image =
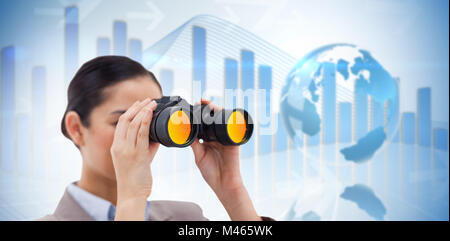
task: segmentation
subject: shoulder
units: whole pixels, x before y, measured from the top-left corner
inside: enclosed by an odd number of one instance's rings
[[[149,212],[150,220],[157,220],[190,221],[207,221],[208,219],[203,216],[203,212],[201,208],[198,204],[191,202],[182,201],[162,200],[157,200],[153,201],[150,201],[150,208]]]

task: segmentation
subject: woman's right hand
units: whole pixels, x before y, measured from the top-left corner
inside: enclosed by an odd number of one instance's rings
[[[143,101],[137,101],[123,114],[120,117],[117,125],[115,131],[113,143],[111,147],[111,153],[115,171],[117,184],[117,197],[116,220],[145,220],[145,214],[146,202],[151,192],[152,184],[152,178],[150,166],[159,146],[159,143],[154,143],[149,141],[149,128],[153,112],[156,107],[156,103],[147,98]]]

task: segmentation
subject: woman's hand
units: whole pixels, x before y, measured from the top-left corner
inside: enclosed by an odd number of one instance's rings
[[[152,186],[152,177],[150,168],[150,164],[154,157],[160,144],[158,143],[149,143],[149,128],[153,112],[156,107],[156,103],[146,98],[143,102],[138,101],[133,104],[125,113],[121,115],[115,130],[114,139],[111,149],[111,153],[116,175],[118,196],[117,203],[116,220],[145,220],[145,211],[147,199],[151,192]]]
[[[202,174],[203,177],[216,194],[224,206],[232,220],[261,220],[261,218],[257,215],[250,198],[244,186],[240,172],[239,159],[239,146],[226,146],[216,142],[208,142],[200,143],[197,138],[191,146],[194,152],[196,164]],[[209,101],[202,99],[200,104],[207,104],[216,111],[220,111],[221,108],[219,108],[213,105]]]

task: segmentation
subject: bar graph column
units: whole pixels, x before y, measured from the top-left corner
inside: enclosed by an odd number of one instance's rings
[[[417,157],[416,170],[417,174],[422,173],[420,180],[417,180],[418,190],[417,196],[420,206],[423,206],[431,200],[432,194],[431,190],[433,177],[431,174],[433,171],[432,166],[433,168],[432,159],[433,160],[431,144],[432,142],[431,109],[431,88],[419,88],[417,91],[417,108],[416,112],[417,116],[416,131],[417,135],[416,137],[418,145],[415,148]]]
[[[377,190],[384,190],[384,174],[385,176],[384,167],[384,148],[380,148],[374,155],[369,163],[368,162],[369,168],[369,173],[368,177],[369,181],[369,185],[373,188]],[[380,102],[375,99],[372,96],[371,101],[371,124],[370,129],[373,130],[379,127],[384,127],[385,118],[384,111],[385,107],[384,102]]]
[[[402,181],[401,184],[401,188],[402,194],[408,193],[406,194],[413,193],[409,190],[413,187],[411,181],[414,176],[415,172],[415,165],[416,161],[415,157],[415,153],[416,133],[416,126],[415,113],[411,112],[405,112],[402,114],[401,127],[401,138],[402,142],[401,149],[401,177]]]
[[[398,112],[394,113],[390,113],[393,112],[394,106],[393,102],[390,100],[388,100],[387,105],[387,109],[386,111],[390,119],[390,122],[387,129],[388,135],[391,139],[391,142],[396,143],[398,143],[400,139],[399,136],[399,129],[397,124],[399,121],[399,114]]]
[[[448,133],[448,129],[440,128],[435,128],[433,131],[433,144],[434,148],[433,153],[433,166],[432,164],[433,172],[433,178],[435,182],[440,179],[443,180],[442,176],[446,177],[448,184],[449,166],[449,152],[448,154],[449,149],[448,142],[449,138]]]
[[[432,151],[433,160],[432,173],[432,180],[433,184],[432,187],[431,196],[434,200],[438,197],[445,197],[441,199],[442,204],[438,206],[439,211],[443,214],[442,220],[448,220],[449,206],[448,184],[449,182],[449,148],[448,144],[449,139],[448,130],[447,128],[433,128],[433,144],[434,148]],[[446,187],[442,185],[443,182],[446,183]],[[448,189],[444,192],[444,188]]]
[[[366,93],[361,89],[356,86],[355,87],[355,99],[354,103],[355,111],[355,141],[356,141],[362,137],[367,134],[368,128],[368,97]]]
[[[65,9],[65,75],[67,85],[71,80],[75,74],[78,68],[79,38],[79,23],[78,25],[79,12],[77,7],[69,7]]]
[[[305,165],[304,166],[306,169],[304,173],[308,176],[319,176],[320,174],[320,167],[322,163],[322,160],[320,154],[320,147],[321,137],[322,133],[320,132],[312,136],[306,135],[306,144],[304,160]]]
[[[321,160],[319,168],[320,175],[323,176],[323,168],[325,167],[335,174],[337,169],[336,166],[336,108],[336,76],[335,78],[336,65],[333,63],[325,62],[323,65],[323,93],[322,114],[323,120],[322,141],[323,145],[320,148],[320,154]]]
[[[206,29],[198,26],[193,26],[193,47],[192,45],[193,51],[193,81],[198,83],[199,89],[193,88],[193,102],[199,101],[203,95],[206,88]],[[197,85],[192,85],[195,86]]]
[[[15,164],[15,145],[16,141],[15,128],[15,61],[15,47],[11,47],[2,48],[1,55],[1,130],[0,129],[1,136],[1,166],[3,171],[10,172],[14,170]]]
[[[341,143],[340,148],[344,147],[350,144],[352,140],[352,104],[349,102],[340,102],[338,106],[339,110],[339,143]],[[339,169],[338,173],[340,182],[341,181],[344,183],[351,183],[352,179],[352,171],[350,163],[346,161],[343,155],[339,155],[339,166],[338,164]]]
[[[378,101],[373,98],[371,98],[371,130],[373,130],[381,126],[384,126],[384,103],[382,103]]]
[[[360,87],[356,84],[361,81],[366,81],[358,79],[356,82],[355,89],[354,97],[355,99],[354,103],[355,113],[355,119],[354,126],[355,124],[354,139],[355,142],[366,135],[368,131],[368,97],[365,91]],[[364,163],[359,163],[355,164],[355,181],[359,183],[368,183],[368,162]]]
[[[386,130],[389,143],[386,145],[384,161],[385,179],[385,183],[383,192],[387,195],[392,197],[393,196],[398,197],[398,193],[400,193],[400,177],[401,173],[400,136],[400,123],[399,104],[398,99],[388,99],[385,104],[385,113],[387,121],[386,125]],[[400,79],[395,79],[398,83],[400,85]]]
[[[335,68],[335,64],[331,63],[323,63],[324,72],[323,77],[323,136],[323,140],[324,144],[328,144],[335,143],[336,139],[336,91]]]
[[[434,148],[440,150],[444,151],[448,151],[448,130],[440,128],[436,128],[435,130],[434,128],[434,138],[433,142]]]
[[[129,57],[134,60],[140,63],[142,63],[142,41],[137,39],[130,39],[129,42]]]
[[[107,38],[98,38],[97,41],[97,56],[102,56],[111,55],[111,44],[109,39]]]
[[[259,112],[258,110],[259,118],[258,125],[260,130],[259,133],[259,149],[258,153],[261,155],[272,153],[272,139],[271,130],[267,129],[271,127],[271,100],[270,96],[272,79],[272,69],[270,66],[262,65],[259,68],[259,89],[264,91],[258,100],[259,106]]]
[[[417,95],[417,140],[419,145],[426,146],[431,146],[431,88],[419,88]]]
[[[113,25],[113,32],[114,52],[113,50],[114,55],[126,56],[127,54],[127,27],[126,22],[122,21],[115,21]]]
[[[169,96],[172,95],[173,91],[174,79],[174,75],[173,70],[169,69],[161,69],[160,72],[160,81],[163,93],[163,95]]]
[[[237,103],[238,77],[238,64],[237,60],[229,58],[226,58],[224,62],[225,68],[225,82],[224,87],[225,85],[224,94],[224,107],[228,109],[232,109],[237,107]]]
[[[399,112],[394,109],[398,109],[397,108],[392,100],[388,100],[385,107],[385,112],[388,116],[387,133],[390,142],[387,146],[386,155],[384,160],[385,164],[386,177],[384,189],[385,193],[392,197],[397,197],[400,190],[401,163],[400,146],[400,119]]]
[[[254,57],[254,52],[247,50],[241,50],[241,89],[244,94],[242,102],[244,108],[248,111],[251,116],[255,116],[255,98],[254,91],[255,87],[254,80],[255,82],[254,73],[255,68]],[[251,138],[245,145],[243,145],[241,149],[242,157],[246,158],[253,157],[255,153],[254,147],[255,143],[255,138]]]
[[[46,86],[46,71],[44,67],[40,66],[33,68],[32,73],[32,136],[33,172],[33,176],[38,177],[45,177],[46,165],[45,157],[46,143],[47,138],[46,137],[46,97],[47,93]]]
[[[415,124],[415,113],[409,112],[404,112],[402,115],[401,129],[402,143],[407,144],[415,144],[415,140],[416,134],[415,129],[416,131]]]
[[[253,118],[254,124],[257,123],[255,112],[255,97],[254,93],[255,85],[255,81],[254,74],[255,70],[254,53],[248,50],[241,50],[241,88],[243,95],[240,99],[244,109],[246,109]],[[240,154],[242,162],[242,168],[247,174],[247,185],[249,186],[250,192],[257,193],[257,179],[258,166],[256,162],[255,151],[255,136],[253,136],[248,142],[240,147]]]
[[[339,104],[339,115],[340,119],[339,124],[339,142],[344,143],[350,143],[352,139],[352,104],[349,102],[342,102],[340,103]]]
[[[275,165],[272,161],[272,139],[271,100],[270,96],[272,85],[272,70],[271,66],[265,65],[260,65],[258,68],[259,88],[258,95],[258,122],[254,124],[258,127],[258,139],[259,143],[258,148],[258,163],[259,167],[258,176],[258,192],[262,198],[267,194],[268,188],[274,190],[274,175],[273,169]]]

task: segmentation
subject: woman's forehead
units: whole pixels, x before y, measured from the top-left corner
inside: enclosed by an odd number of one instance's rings
[[[120,107],[124,108],[129,106],[138,100],[144,100],[145,98],[156,99],[161,97],[161,93],[157,84],[153,81],[147,76],[141,76],[143,77],[138,77],[129,80],[123,81],[117,84],[106,89],[104,93],[105,97],[104,104],[113,107]]]

